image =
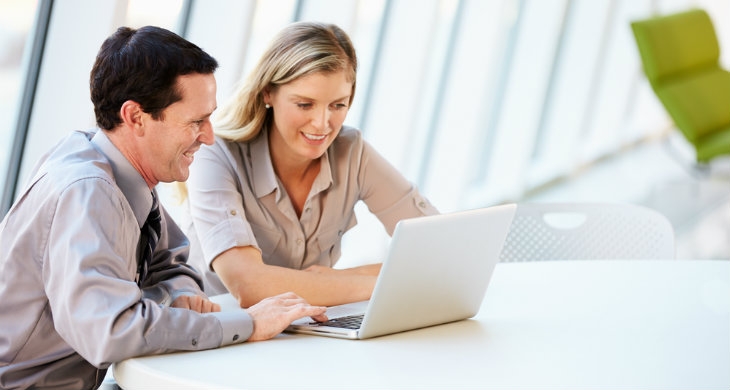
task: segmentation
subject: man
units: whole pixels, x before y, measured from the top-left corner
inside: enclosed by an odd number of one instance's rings
[[[200,277],[187,264],[188,240],[157,201],[155,187],[158,182],[186,181],[194,153],[204,144],[214,143],[210,117],[216,106],[215,60],[191,43],[166,30],[148,26],[137,30],[121,27],[102,44],[90,76],[91,95],[99,131],[73,132],[43,157],[34,170],[34,175],[0,225],[0,388],[97,388],[111,363],[135,356],[179,350],[198,350],[251,340],[263,340],[275,336],[294,320],[308,315],[323,321],[325,308],[312,306],[292,293],[271,297],[245,310],[224,312],[202,294]]]

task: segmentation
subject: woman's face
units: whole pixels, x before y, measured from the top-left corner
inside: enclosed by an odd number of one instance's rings
[[[270,146],[274,155],[283,156],[291,163],[308,163],[322,156],[338,134],[346,117],[353,83],[348,80],[344,71],[333,73],[318,73],[307,75],[264,94],[264,101],[273,108],[273,121],[270,136]]]

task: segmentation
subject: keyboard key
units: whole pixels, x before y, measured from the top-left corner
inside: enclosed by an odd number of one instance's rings
[[[335,318],[319,324],[325,326],[342,328],[349,329],[359,329],[363,319],[363,315],[357,315]]]

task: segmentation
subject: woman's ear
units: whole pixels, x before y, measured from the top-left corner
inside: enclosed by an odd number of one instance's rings
[[[270,106],[271,104],[271,96],[269,88],[265,88],[262,92],[262,97],[263,101],[265,104]]]

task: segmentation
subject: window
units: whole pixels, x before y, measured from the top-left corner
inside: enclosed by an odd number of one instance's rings
[[[30,43],[32,38],[33,23],[38,5],[36,1],[18,0],[6,0],[0,3],[0,87],[0,115],[3,119],[0,123],[0,183],[4,188],[8,188],[6,176],[8,172],[15,136],[15,131],[19,121],[21,101],[24,95],[24,82],[28,68]],[[0,216],[4,214],[4,210],[0,210]]]
[[[87,77],[100,42],[121,23],[134,26],[155,24],[178,32],[217,58],[221,68],[216,72],[219,102],[227,99],[238,81],[248,73],[274,34],[291,21],[310,20],[336,23],[351,35],[359,56],[358,89],[346,123],[361,129],[366,139],[444,212],[519,200],[524,194],[647,138],[663,134],[672,125],[643,77],[629,21],[692,7],[706,8],[715,22],[724,65],[730,68],[730,3],[725,0],[250,0],[136,0],[118,1],[70,0],[53,2],[53,23],[47,23],[48,34],[27,133],[20,180],[41,154],[71,129],[93,126],[93,114],[88,98]],[[0,111],[8,118],[16,118],[26,69],[21,62],[36,8],[50,1],[6,0],[0,3]],[[0,149],[0,175],[6,174],[14,121],[0,122],[0,135],[6,143]],[[357,229],[379,232],[383,229],[363,207]],[[371,239],[366,247],[376,247]]]

